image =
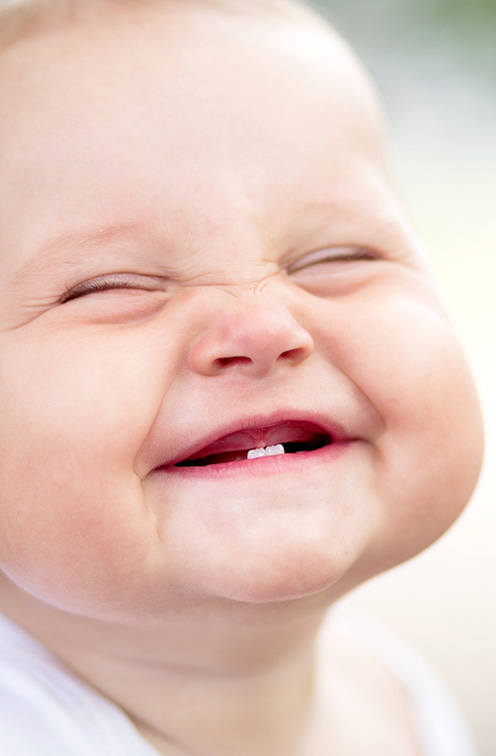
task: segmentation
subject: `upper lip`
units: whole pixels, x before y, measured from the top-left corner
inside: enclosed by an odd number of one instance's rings
[[[294,441],[303,440],[305,435],[327,435],[332,443],[352,440],[351,436],[342,425],[329,421],[329,419],[305,413],[292,412],[281,412],[267,416],[252,416],[234,421],[200,436],[192,442],[177,449],[177,453],[157,466],[162,468],[172,466],[190,458],[198,458],[212,454],[219,454],[240,449],[245,450]]]

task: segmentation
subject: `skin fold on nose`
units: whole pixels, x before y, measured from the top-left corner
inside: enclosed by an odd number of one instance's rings
[[[194,345],[190,354],[190,365],[196,372],[206,375],[216,375],[232,369],[239,370],[254,377],[265,376],[280,366],[298,365],[309,357],[313,352],[314,346],[312,337],[296,320],[289,310],[260,305],[241,312],[218,312],[212,319],[204,333]]]

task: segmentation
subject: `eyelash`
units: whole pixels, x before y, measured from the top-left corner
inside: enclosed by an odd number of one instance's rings
[[[327,255],[325,250],[317,250],[309,255],[299,260],[289,267],[288,273],[296,273],[315,266],[321,264],[339,262],[349,262],[367,260],[373,261],[379,259],[379,255],[371,250],[366,248],[347,248],[344,247],[331,249]],[[339,254],[338,249],[344,250]],[[311,259],[314,254],[316,259]]]
[[[140,286],[137,282],[130,279],[120,278],[98,278],[79,285],[72,289],[68,290],[61,300],[61,303],[64,304],[92,293],[116,289],[140,289],[145,290],[145,286]]]

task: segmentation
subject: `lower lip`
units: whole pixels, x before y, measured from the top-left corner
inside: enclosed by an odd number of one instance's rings
[[[192,477],[205,479],[247,476],[270,475],[279,473],[285,474],[302,469],[308,469],[317,464],[328,463],[342,455],[357,438],[344,441],[335,442],[316,450],[304,452],[289,453],[215,464],[204,466],[187,466],[183,467],[165,466],[156,468],[155,472],[191,479]]]

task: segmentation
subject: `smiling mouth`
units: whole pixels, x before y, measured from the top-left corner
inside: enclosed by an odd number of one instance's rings
[[[321,428],[308,423],[283,425],[270,428],[247,430],[234,433],[220,439],[182,460],[175,463],[174,467],[200,467],[258,459],[289,454],[296,454],[318,450],[333,443],[331,436]]]

